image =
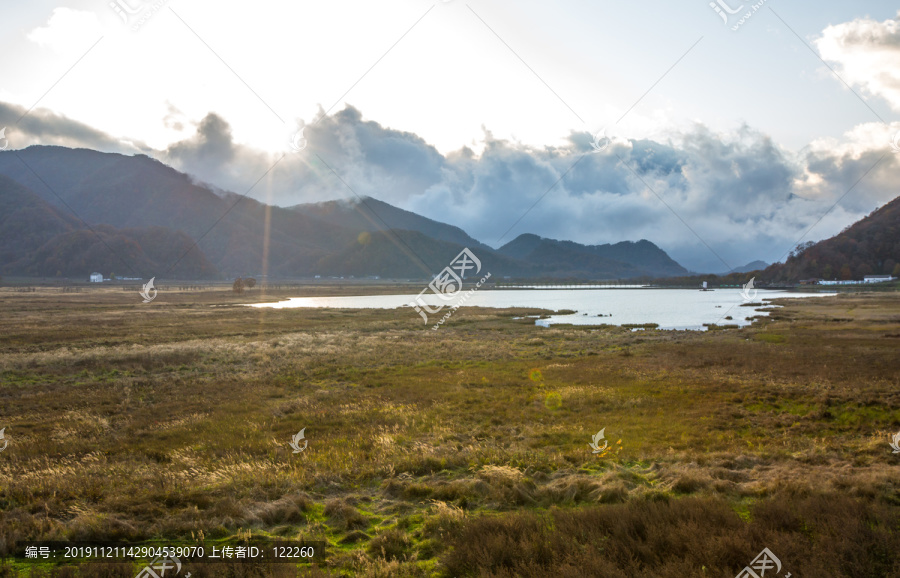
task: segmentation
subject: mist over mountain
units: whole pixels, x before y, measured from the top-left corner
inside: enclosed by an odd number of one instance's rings
[[[469,236],[489,243],[538,201],[540,210],[526,214],[513,233],[532,232],[547,238],[568,239],[587,245],[645,238],[664,248],[668,255],[694,272],[725,274],[736,265],[759,259],[778,260],[809,227],[812,240],[832,235],[891,199],[900,159],[889,147],[890,138],[900,127],[869,122],[841,135],[837,142],[817,141],[798,151],[773,141],[765,132],[748,125],[721,132],[699,123],[652,138],[618,136],[605,154],[582,155],[591,151],[592,134],[577,130],[556,145],[537,147],[498,137],[485,128],[482,140],[441,154],[425,137],[365,118],[360,110],[347,103],[344,109],[306,120],[307,150],[286,155],[274,166],[271,152],[235,139],[230,116],[211,110],[197,119],[175,110],[163,121],[167,127],[180,127],[181,139],[155,150],[136,136],[113,136],[44,109],[34,109],[12,135],[20,153],[30,144],[75,146],[129,154],[143,152],[191,176],[189,183],[205,182],[280,207],[348,197],[347,185],[360,196],[375,198],[427,218],[461,226]],[[14,123],[28,108],[0,102],[0,125]],[[644,198],[648,186],[666,201],[666,205]],[[254,186],[265,173],[265,186]],[[557,187],[553,194],[543,198],[549,187]]]
[[[772,282],[795,282],[810,278],[850,280],[860,280],[867,275],[892,275],[900,278],[900,196],[833,237],[816,243],[808,243],[792,253],[784,263],[777,263],[764,270],[763,279]]]
[[[760,260],[756,260],[749,263],[743,266],[734,268],[731,272],[736,273],[746,273],[759,270],[763,270],[770,266],[770,264]]]
[[[0,202],[6,210],[0,225],[0,236],[4,241],[0,270],[5,274],[84,277],[92,271],[149,277],[209,278],[264,274],[273,277],[345,276],[428,279],[445,267],[465,246],[474,251],[494,277],[612,279],[682,275],[687,272],[656,245],[646,240],[603,245],[585,245],[524,234],[496,251],[456,227],[393,206],[371,197],[285,207],[270,206],[234,193],[217,192],[174,169],[144,155],[134,156],[60,147],[33,146],[23,150],[0,153]]]

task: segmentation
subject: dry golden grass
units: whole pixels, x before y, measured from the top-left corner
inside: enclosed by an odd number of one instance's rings
[[[570,562],[550,556],[532,570],[496,563],[511,553],[489,548],[475,567],[464,553],[484,521],[498,517],[500,528],[523,510],[540,526],[543,511],[577,512],[616,507],[619,517],[648,516],[642,504],[698,499],[698,511],[732,511],[737,521],[701,523],[697,543],[720,539],[757,510],[795,495],[847,499],[878,519],[895,520],[900,496],[900,461],[888,446],[889,434],[900,430],[900,295],[856,295],[789,301],[750,329],[707,332],[629,331],[618,327],[541,329],[515,317],[535,311],[462,309],[439,331],[426,330],[411,311],[271,310],[238,306],[262,297],[261,293],[237,297],[224,290],[169,292],[147,305],[131,293],[103,289],[78,293],[0,291],[0,427],[5,427],[9,446],[0,456],[0,552],[17,539],[187,539],[193,532],[220,539],[248,529],[255,534],[327,540],[331,544],[328,564],[315,571],[374,576],[553,574]],[[708,576],[734,574],[765,545],[751,527]],[[673,550],[670,568],[646,566],[643,575],[704,575],[692,561]],[[610,444],[622,449],[598,458],[587,444],[604,426]],[[309,447],[293,455],[287,441],[304,426]],[[627,569],[614,558],[591,559],[599,568]],[[802,547],[789,551],[797,568],[809,568]],[[510,548],[527,549],[536,534]]]

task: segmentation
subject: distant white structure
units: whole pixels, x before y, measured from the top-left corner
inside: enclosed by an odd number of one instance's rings
[[[96,272],[90,274],[90,282],[103,282],[103,275],[100,273],[96,273]]]
[[[879,276],[865,276],[863,280],[822,280],[818,281],[818,284],[823,285],[854,285],[874,283],[887,282],[897,279],[889,275],[881,275]]]

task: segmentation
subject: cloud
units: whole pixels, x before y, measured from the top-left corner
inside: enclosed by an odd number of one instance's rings
[[[236,149],[229,124],[222,118],[214,113],[209,113],[197,126],[196,134],[188,139],[176,143],[168,148],[167,153],[170,159],[176,163],[185,166],[202,167],[215,170],[235,159]]]
[[[900,130],[900,122],[887,125],[877,122],[859,125],[844,133],[840,139],[828,138],[815,140],[808,146],[802,162],[803,170],[793,184],[794,193],[806,198],[828,200],[846,196],[842,204],[855,211],[864,211],[891,198],[895,190],[900,162],[900,156],[894,154],[889,144],[892,136]]]
[[[167,114],[163,119],[163,125],[167,128],[179,132],[183,131],[185,128],[185,118],[183,113],[170,102],[166,102]]]
[[[442,180],[445,159],[437,150],[417,135],[384,127],[375,121],[363,121],[360,111],[350,106],[331,116],[319,116],[317,120],[307,125],[305,133],[311,147],[292,161],[304,158],[315,166],[324,164],[325,171],[316,171],[317,177],[339,196],[371,195],[388,202],[400,202]],[[337,181],[331,173],[332,169],[342,177]],[[302,186],[309,183],[297,183]]]
[[[900,22],[896,19],[880,22],[867,18],[862,18],[827,27],[815,42],[821,56],[824,60],[835,63],[838,74],[848,83],[862,88],[865,93],[882,98],[895,110],[900,110]]]
[[[65,7],[59,7],[54,9],[45,26],[35,28],[26,35],[27,39],[41,46],[45,46],[64,54],[72,49],[84,51],[86,38],[98,38],[102,33],[102,26],[95,12],[78,10]]]
[[[797,242],[829,237],[893,198],[900,165],[900,155],[891,154],[888,136],[900,128],[872,122],[852,128],[839,138],[814,140],[800,154],[785,150],[764,133],[743,124],[730,132],[716,132],[701,123],[654,139],[630,139],[620,134],[605,152],[594,154],[589,133],[572,133],[562,146],[535,147],[496,138],[485,129],[481,155],[465,148],[443,155],[416,134],[398,131],[367,119],[353,106],[331,115],[320,115],[304,126],[307,149],[292,153],[285,135],[285,151],[274,155],[237,142],[228,121],[214,112],[193,123],[172,107],[161,123],[193,126],[194,133],[159,152],[127,144],[84,125],[46,111],[33,111],[10,135],[13,148],[19,148],[19,139],[33,143],[83,146],[113,152],[135,152],[136,148],[214,186],[281,206],[368,195],[442,222],[454,224],[488,245],[499,246],[525,233],[592,244],[644,239],[657,243],[690,270],[719,271],[758,259],[774,261],[782,258]],[[22,109],[0,104],[0,122],[21,115]]]
[[[446,159],[445,180],[410,198],[404,207],[438,220],[449,221],[490,245],[504,244],[524,232],[593,244],[645,238],[655,242],[695,269],[720,270],[739,266],[755,259],[780,260],[798,241],[828,237],[892,198],[899,165],[882,138],[889,128],[879,125],[858,127],[834,143],[817,143],[801,156],[779,148],[768,136],[743,125],[731,133],[714,133],[700,123],[684,133],[672,133],[668,142],[619,138],[602,154],[588,154],[589,134],[572,134],[569,147],[534,149],[506,141],[487,140],[484,154],[476,158],[466,155]]]
[[[212,112],[197,124],[195,134],[168,147],[162,155],[163,160],[203,181],[241,193],[248,191],[261,176],[270,172],[271,178],[251,191],[250,196],[283,205],[319,200],[371,195],[387,202],[401,203],[412,194],[422,191],[443,179],[444,156],[417,135],[384,127],[376,122],[363,120],[360,111],[349,106],[328,117],[320,110],[319,116],[308,124],[298,123],[309,145],[302,152],[293,152],[289,145],[292,134],[284,134],[284,151],[276,154],[266,153],[235,141],[229,124],[219,115]],[[170,110],[164,121],[168,127],[177,119],[184,124],[179,112]]]
[[[39,108],[28,111],[23,106],[0,102],[0,127],[7,126],[6,135],[9,140],[9,148],[18,149],[33,145],[55,145],[76,148],[82,147],[107,152],[115,152],[130,154],[137,152],[149,153],[153,151],[143,142],[123,141],[85,124],[43,108]]]

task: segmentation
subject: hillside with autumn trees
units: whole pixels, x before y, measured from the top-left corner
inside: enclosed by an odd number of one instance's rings
[[[784,263],[777,263],[767,268],[761,276],[763,280],[772,283],[791,283],[813,278],[846,280],[861,279],[867,275],[890,275],[900,278],[900,196],[833,237],[816,243],[809,243],[799,246]]]

